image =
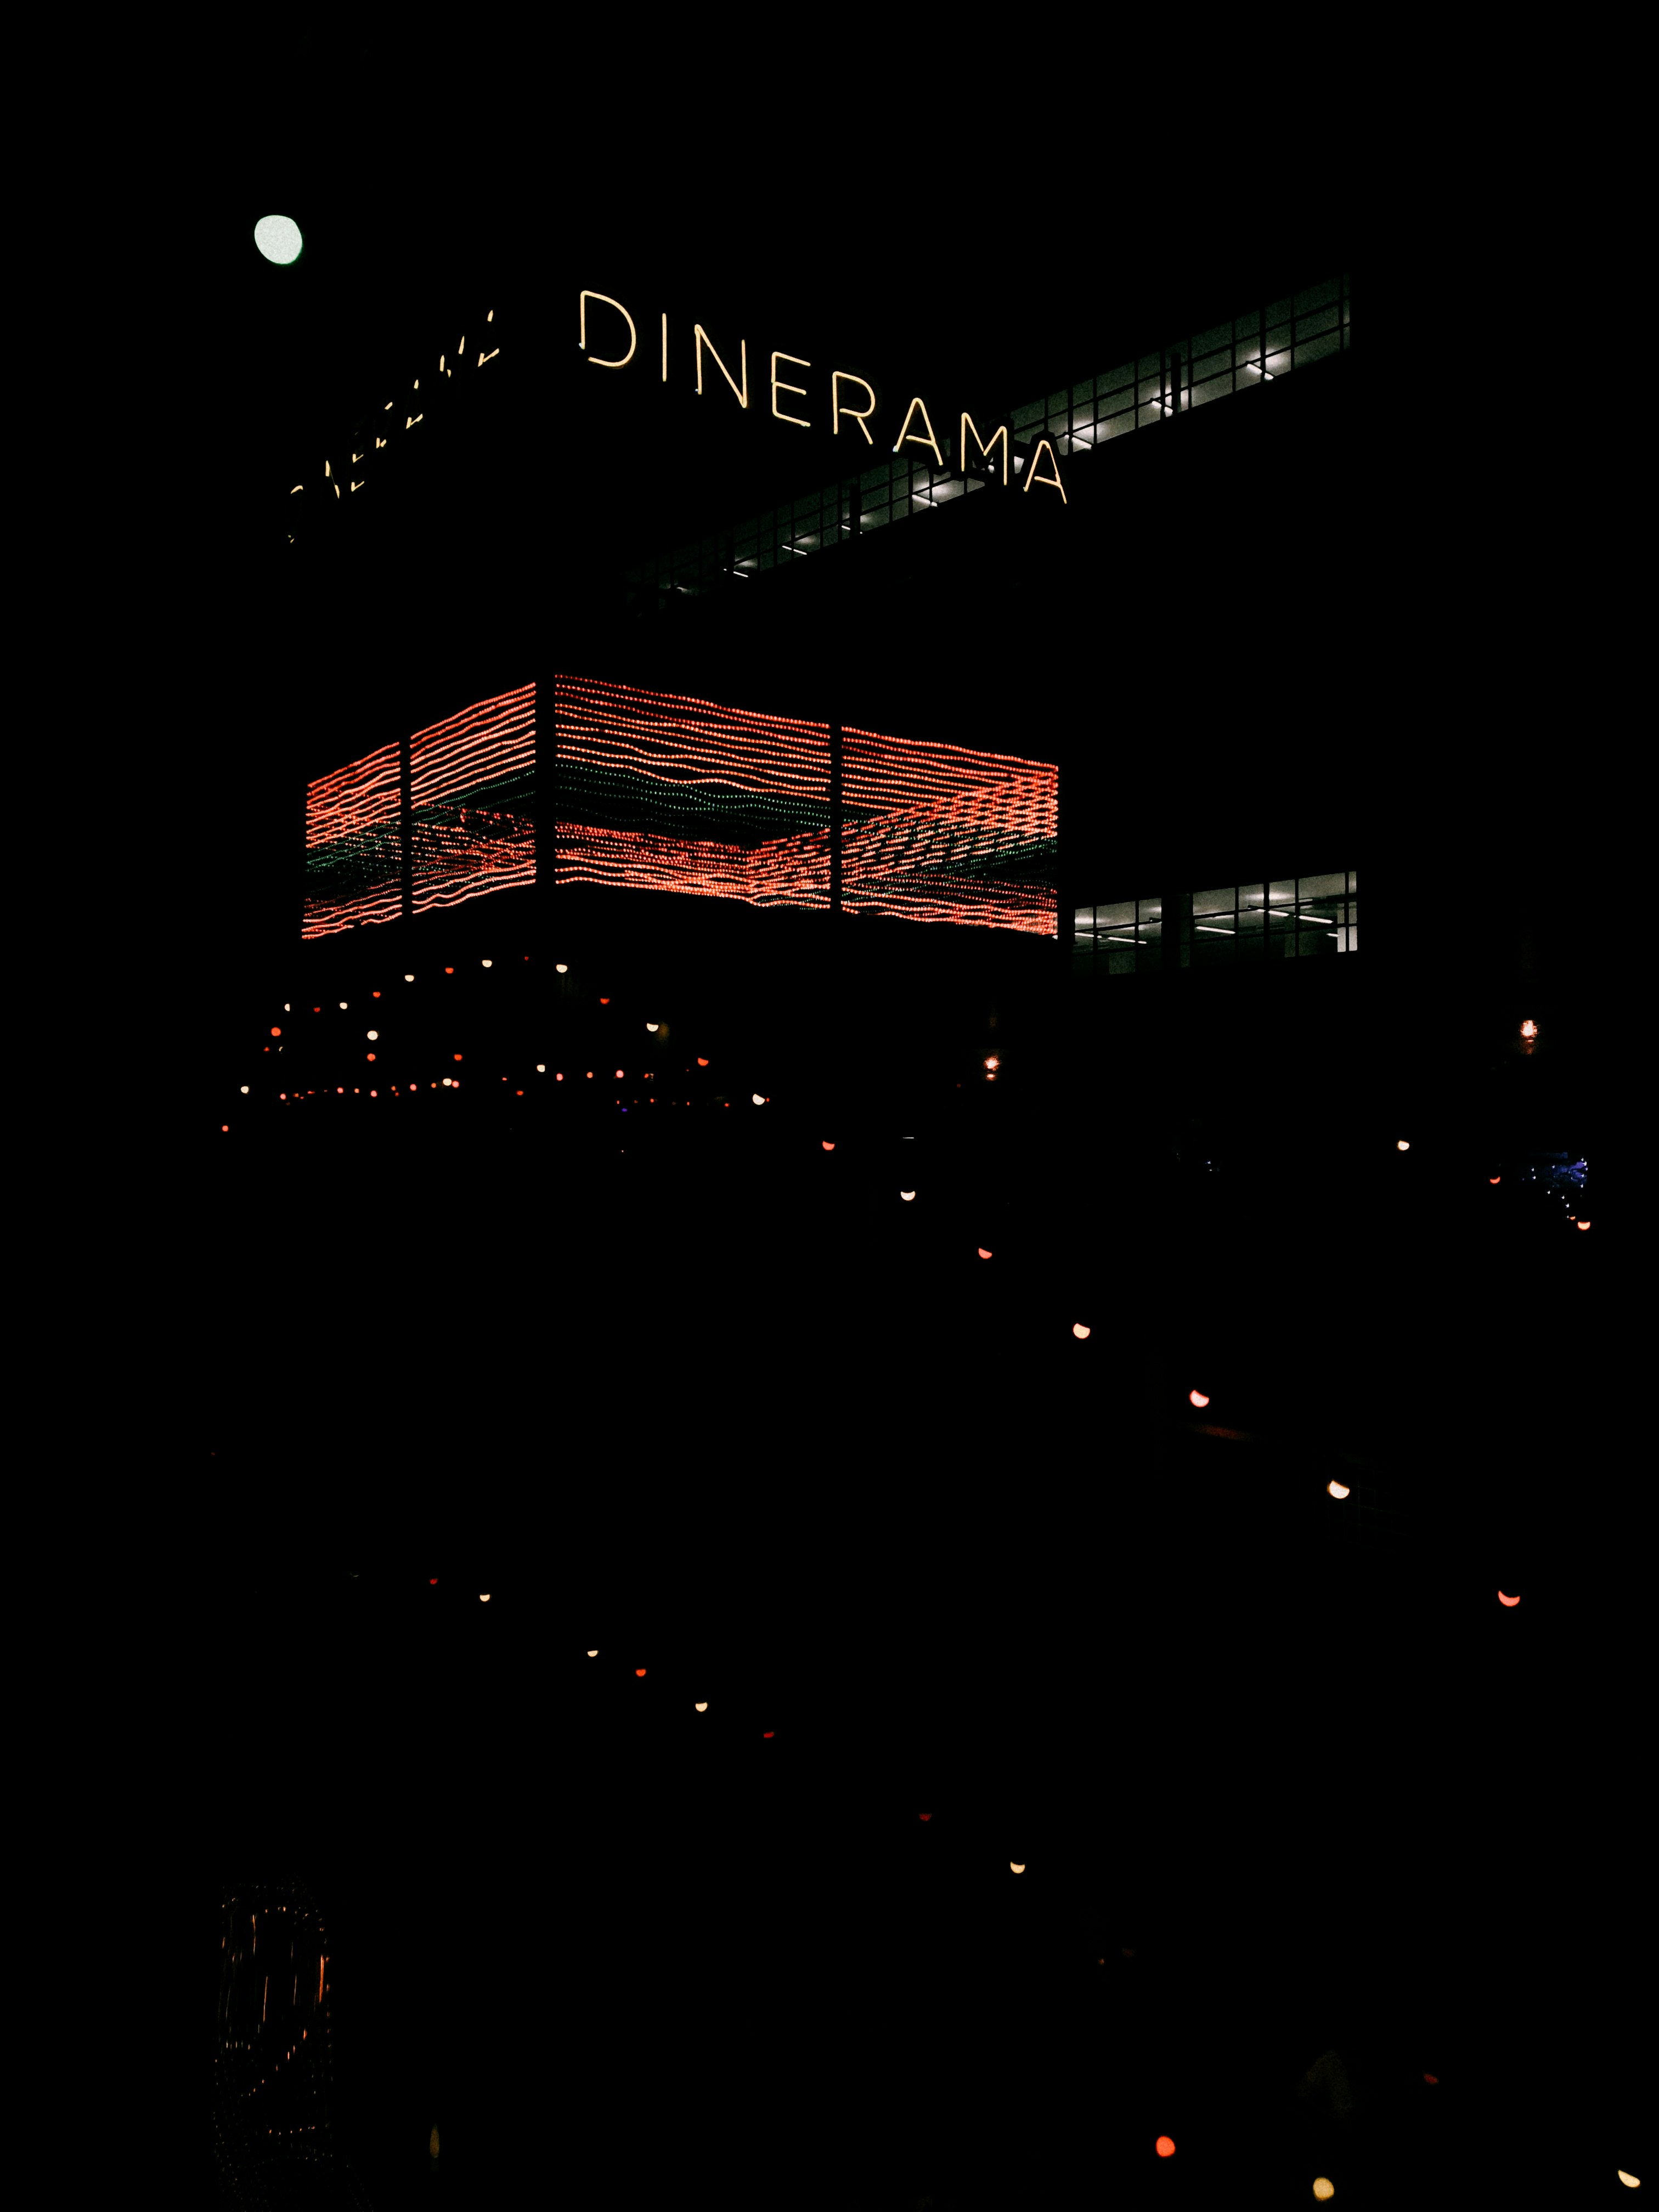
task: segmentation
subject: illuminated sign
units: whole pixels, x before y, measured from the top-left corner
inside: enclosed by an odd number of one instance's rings
[[[584,288],[579,294],[578,343],[592,368],[622,371],[641,361],[638,325],[628,307],[611,295]],[[719,395],[714,370],[745,412],[761,395],[752,390],[746,337],[738,337],[735,375],[729,360],[731,340],[723,356],[705,326],[696,321],[691,330],[692,375],[697,396]],[[827,393],[818,387],[819,404],[826,404],[831,434],[841,435],[844,424],[855,427],[869,447],[877,444],[869,425],[880,404],[869,380],[848,368],[830,369]],[[957,473],[969,474],[968,456],[976,448],[989,480],[1008,485],[1010,471],[1008,426],[996,425],[988,440],[967,410],[960,411],[955,446]],[[780,365],[810,373],[812,362],[775,349],[770,353],[767,380],[770,416],[781,422],[809,429],[816,426],[812,416],[789,411],[780,404],[780,394],[811,402],[814,388],[780,374]],[[931,454],[936,469],[950,466],[922,397],[912,396],[891,450],[895,454],[911,444]],[[1036,437],[1023,471],[1022,492],[1052,487],[1067,504],[1054,447],[1047,435]],[[671,337],[669,316],[659,315],[659,380],[665,386],[670,380]],[[596,330],[590,345],[590,303],[606,313],[594,318]],[[1000,471],[993,457],[1000,447]]]

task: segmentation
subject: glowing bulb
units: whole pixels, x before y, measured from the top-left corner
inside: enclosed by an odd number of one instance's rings
[[[835,1140],[822,1140],[822,1148],[827,1152],[832,1152],[835,1148]]]
[[[764,1103],[762,1094],[751,1094],[752,1101],[757,1106]]]
[[[404,979],[407,981],[413,981],[415,979],[412,974],[405,973]]]
[[[988,1260],[993,1255],[990,1250],[984,1248],[977,1248],[979,1256],[982,1259]]]
[[[988,1070],[995,1070],[1000,1065],[1000,1060],[995,1056],[991,1056],[987,1058],[984,1064]]]
[[[1194,1389],[1188,1392],[1189,1402],[1195,1407],[1203,1407],[1207,1406],[1210,1401],[1209,1396]]]
[[[650,1032],[654,1033],[659,1030],[659,1024],[655,1022],[647,1022],[646,1026]]]
[[[1520,1601],[1518,1595],[1505,1595],[1500,1589],[1498,1594],[1501,1603],[1506,1607],[1513,1607],[1519,1605]]]
[[[708,1064],[708,1058],[700,1056],[697,1060],[698,1066],[705,1066]]]
[[[1080,1340],[1087,1339],[1091,1333],[1090,1328],[1079,1322],[1073,1324],[1073,1332],[1074,1336]]]
[[[556,972],[562,974],[568,973],[568,963],[556,963]]]
[[[1534,1021],[1528,1019],[1521,1024],[1521,1034],[1528,1039],[1534,1038],[1537,1034],[1537,1027]]]
[[[480,1602],[489,1602],[489,1593],[480,1594]]]
[[[271,215],[261,218],[254,227],[253,235],[257,249],[268,261],[278,265],[289,265],[297,258],[302,248],[302,236],[298,226],[290,217]]]
[[[247,1095],[249,1091],[249,1086],[245,1085],[240,1087],[242,1095]]]
[[[591,1657],[599,1656],[597,1650],[589,1650],[586,1655]]]
[[[1025,1869],[1025,1863],[1011,1863],[1011,1870],[1016,1874],[1023,1874]]]
[[[378,1041],[378,1031],[372,1030],[366,1033],[368,1039],[372,1042]]]
[[[1334,1479],[1327,1484],[1328,1493],[1334,1498],[1346,1498],[1350,1493],[1350,1488]]]
[[[708,1709],[707,1700],[696,1703],[695,1710],[699,1712],[705,1712]]]
[[[1155,2148],[1158,2155],[1161,2158],[1166,2158],[1174,2154],[1176,2148],[1172,2139],[1165,2136],[1160,2136],[1156,2141]]]
[[[1403,1152],[1410,1148],[1408,1140],[1397,1140],[1397,1150]]]
[[[1312,2191],[1317,2200],[1323,2202],[1328,2201],[1334,2196],[1334,2185],[1326,2178],[1321,2177],[1315,2179],[1312,2185]]]
[[[339,1006],[342,1011],[347,1010],[347,1002],[340,1001]]]
[[[1581,1230],[1588,1230],[1591,1223],[1584,1219],[1578,1219],[1575,1225]]]
[[[906,1191],[902,1190],[899,1194],[904,1201],[913,1201],[915,1194],[915,1190]]]
[[[545,1072],[545,1064],[542,1063],[536,1063],[536,1072],[540,1073]]]
[[[1616,2169],[1617,2176],[1623,2185],[1632,2189],[1638,2188],[1641,2185],[1638,2178],[1622,2169]]]
[[[282,1033],[280,1027],[273,1026],[270,1030],[270,1035],[274,1037],[279,1037]]]

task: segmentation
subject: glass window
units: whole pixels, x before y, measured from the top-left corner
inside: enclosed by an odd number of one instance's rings
[[[1134,927],[1136,919],[1135,901],[1107,903],[1097,903],[1092,909],[1097,930],[1103,931]]]
[[[1340,347],[1340,335],[1334,330],[1324,335],[1304,341],[1298,327],[1297,341],[1295,349],[1295,366],[1304,366],[1337,353]]]
[[[1224,916],[1231,922],[1235,908],[1235,889],[1231,886],[1198,892],[1194,895],[1194,911],[1195,918],[1203,919],[1213,916]]]
[[[1111,371],[1096,379],[1096,393],[1098,398],[1107,398],[1128,392],[1133,383],[1134,371],[1133,363]]]
[[[1023,405],[1014,410],[1010,419],[1012,427],[1016,433],[1028,430],[1042,420],[1044,410],[1041,402]]]
[[[1295,305],[1298,320],[1304,314],[1335,302],[1340,296],[1340,279],[1331,279],[1305,289],[1295,295]]]
[[[1232,331],[1231,324],[1224,324],[1198,335],[1192,340],[1191,349],[1192,358],[1200,373],[1207,366],[1206,356],[1226,349],[1231,343]]]
[[[1299,896],[1304,901],[1310,899],[1323,900],[1343,897],[1346,880],[1342,873],[1335,873],[1298,878]]]
[[[1200,405],[1219,397],[1230,395],[1234,388],[1231,368],[1227,373],[1207,380],[1194,386],[1189,394],[1189,404],[1194,406]]]

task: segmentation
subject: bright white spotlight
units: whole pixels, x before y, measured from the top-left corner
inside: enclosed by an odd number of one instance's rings
[[[287,216],[272,215],[262,218],[254,228],[254,240],[258,251],[269,261],[280,265],[288,265],[296,259],[301,249],[302,239],[297,224]]]

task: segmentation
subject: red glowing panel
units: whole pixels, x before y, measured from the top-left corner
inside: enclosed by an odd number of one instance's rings
[[[1437,2078],[1431,2074],[1425,2072],[1423,2076],[1424,2081],[1429,2085],[1437,2085]]]
[[[830,745],[829,724],[584,678],[556,677],[555,699],[558,726],[556,872],[559,883],[657,889],[768,906],[828,908],[831,875]],[[1058,908],[1052,855],[1057,829],[1057,768],[1022,757],[842,730],[842,890],[844,909],[1057,934]]]
[[[1158,2157],[1165,2158],[1174,2155],[1176,2148],[1172,2139],[1166,2136],[1160,2136],[1156,2142],[1155,2148]]]
[[[1508,1595],[1500,1589],[1498,1593],[1500,1603],[1508,1608],[1518,1606],[1520,1600],[1518,1595]]]
[[[923,1813],[919,1814],[919,1818],[921,1821],[926,1822],[931,1820],[931,1814]]]
[[[403,913],[402,799],[399,745],[386,744],[308,785],[307,792],[302,939],[316,939],[357,927],[396,921]]]
[[[775,1732],[771,1730],[767,1730],[763,1732],[764,1739],[770,1740],[773,1736]]]

